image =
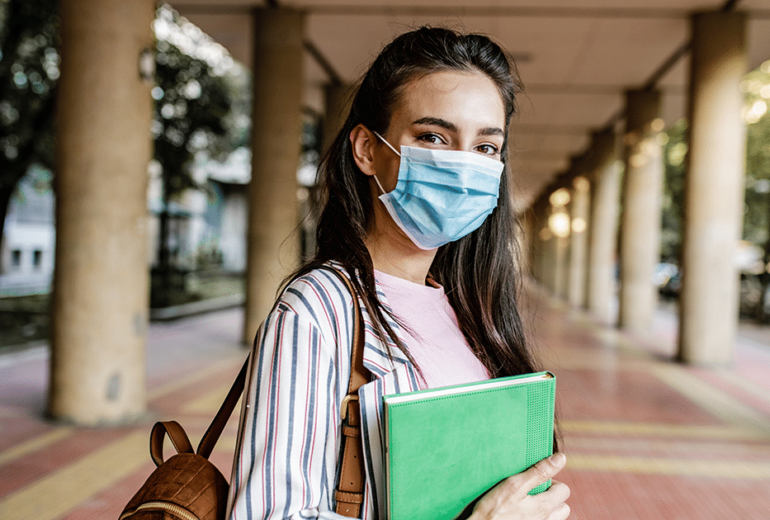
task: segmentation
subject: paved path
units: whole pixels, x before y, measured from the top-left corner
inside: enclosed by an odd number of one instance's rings
[[[196,445],[222,401],[247,353],[237,342],[242,320],[241,311],[234,309],[151,326],[148,339],[148,393],[150,414],[142,423],[120,428],[77,428],[53,424],[42,419],[46,391],[48,354],[44,348],[0,357],[0,520],[117,519],[123,507],[154,467],[148,452],[149,430],[156,419],[175,419],[181,422]],[[237,415],[235,413],[210,459],[228,476],[235,439]]]
[[[529,301],[527,318],[545,366],[557,374],[558,411],[569,468],[559,476],[572,487],[572,519],[599,520],[766,520],[770,519],[770,336],[764,342],[762,333],[740,335],[736,343],[736,361],[730,369],[687,368],[670,362],[677,322],[670,312],[657,313],[655,336],[634,337],[598,325],[584,314],[534,295]],[[149,429],[155,418],[179,419],[196,442],[214,414],[246,354],[238,343],[242,314],[234,309],[151,326],[148,341],[148,387],[151,416],[141,424],[112,429],[80,428],[53,424],[42,419],[47,381],[47,353],[43,348],[0,357],[0,520],[114,519],[153,468],[147,449]],[[231,421],[211,459],[228,475],[236,425]]]

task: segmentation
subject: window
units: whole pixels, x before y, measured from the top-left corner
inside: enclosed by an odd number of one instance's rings
[[[11,252],[11,267],[15,268],[19,268],[21,265],[21,261],[22,251],[18,249],[16,249]]]
[[[43,253],[42,250],[34,250],[33,255],[33,267],[35,270],[39,270],[42,266],[42,257]]]

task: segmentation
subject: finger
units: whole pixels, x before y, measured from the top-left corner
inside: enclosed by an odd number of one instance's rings
[[[557,453],[547,458],[542,460],[523,473],[525,480],[525,492],[529,492],[532,489],[548,481],[560,471],[566,465],[566,456],[561,453]]]
[[[561,482],[553,480],[551,486],[547,492],[555,501],[560,502],[565,502],[569,497],[571,493],[570,487]]]
[[[551,513],[547,518],[547,520],[566,520],[569,516],[571,512],[570,507],[566,503],[562,503],[555,509]]]

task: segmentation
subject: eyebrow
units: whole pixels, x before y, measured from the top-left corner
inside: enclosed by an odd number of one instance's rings
[[[457,127],[452,123],[448,121],[444,120],[440,118],[430,117],[423,117],[413,122],[413,124],[421,124],[434,125],[439,126],[453,132],[457,132]]]
[[[496,127],[486,127],[488,128],[484,128],[479,131],[479,135],[485,136],[498,135],[504,135],[504,131],[500,128]]]
[[[423,117],[413,122],[413,124],[423,124],[439,126],[453,132],[457,132],[458,130],[455,124],[440,118],[430,117]],[[503,135],[504,133],[502,129],[497,127],[488,127],[481,129],[478,133],[478,135],[486,136],[497,135]]]

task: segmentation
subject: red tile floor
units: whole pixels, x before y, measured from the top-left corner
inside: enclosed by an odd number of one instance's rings
[[[599,520],[732,520],[770,520],[770,328],[742,328],[735,346],[735,361],[730,367],[714,369],[686,367],[670,362],[676,331],[674,313],[664,311],[657,313],[654,334],[644,337],[632,336],[600,325],[581,312],[570,309],[530,290],[526,316],[545,367],[557,375],[558,415],[569,466],[558,477],[572,487],[572,519]],[[48,354],[43,347],[0,357],[0,520],[116,519],[124,505],[153,468],[147,449],[150,426],[156,418],[174,418],[180,421],[196,443],[215,412],[246,354],[238,343],[242,315],[239,310],[228,310],[151,326],[148,341],[148,389],[150,414],[142,422],[118,428],[76,428],[43,420]],[[228,476],[236,426],[233,418],[211,458]]]

